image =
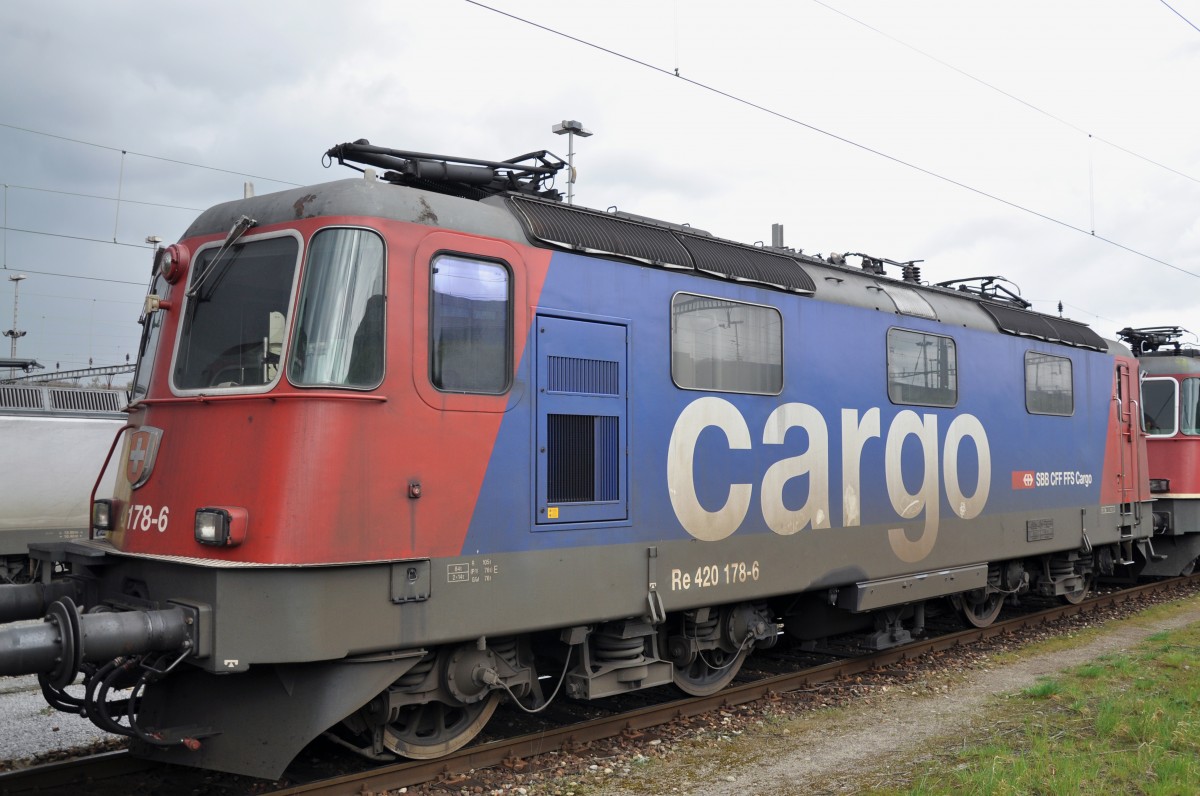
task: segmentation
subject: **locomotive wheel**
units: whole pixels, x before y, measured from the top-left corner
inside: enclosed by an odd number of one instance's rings
[[[748,654],[747,648],[734,654],[718,648],[702,651],[689,665],[673,667],[673,682],[680,689],[691,696],[707,696],[718,692],[730,683],[740,670]]]
[[[437,701],[403,707],[398,719],[386,727],[384,734],[384,745],[394,753],[411,759],[433,759],[456,751],[472,740],[481,730],[493,714],[501,698],[501,692],[494,692],[483,700],[470,704],[451,704]]]
[[[981,628],[990,626],[995,620],[999,614],[1003,605],[1005,595],[997,592],[987,595],[982,600],[972,600],[969,594],[955,595],[953,600],[968,622],[974,627]]]
[[[1076,605],[1080,604],[1092,591],[1093,579],[1090,574],[1084,578],[1083,586],[1079,589],[1075,591],[1061,595],[1062,599],[1069,604]]]

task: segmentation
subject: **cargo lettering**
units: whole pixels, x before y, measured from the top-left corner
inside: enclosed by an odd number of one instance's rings
[[[971,414],[956,415],[947,428],[939,450],[938,416],[903,409],[893,418],[884,438],[884,473],[889,501],[897,516],[907,521],[923,517],[923,529],[914,540],[903,527],[888,529],[889,546],[902,561],[913,563],[929,555],[937,539],[942,491],[958,516],[968,520],[981,514],[988,499],[991,477],[991,458],[987,434],[980,420]],[[764,445],[783,445],[789,429],[802,428],[809,439],[804,452],[774,462],[762,477],[759,500],[764,522],[775,534],[792,535],[804,529],[831,528],[829,474],[829,428],[823,415],[815,407],[801,403],[779,405],[766,420],[760,441]],[[753,500],[754,484],[731,482],[722,507],[710,512],[698,500],[694,476],[696,446],[702,431],[713,427],[723,432],[730,450],[750,450],[753,446],[749,424],[735,405],[719,397],[701,397],[686,406],[676,422],[669,442],[667,468],[669,495],[676,517],[692,537],[711,542],[728,537],[743,524]],[[882,436],[880,409],[871,407],[861,414],[855,409],[841,409],[842,526],[861,525],[861,466],[864,447]],[[907,490],[901,467],[901,454],[910,436],[918,443],[924,465],[922,481],[914,492]],[[960,482],[958,464],[962,442],[969,437],[974,444],[978,477],[969,495]],[[786,507],[783,496],[785,484],[801,476],[808,476],[808,493],[803,506],[793,509]]]

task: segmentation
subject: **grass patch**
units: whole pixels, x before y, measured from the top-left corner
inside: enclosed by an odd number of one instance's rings
[[[1023,691],[1024,695],[1031,699],[1047,699],[1058,695],[1062,693],[1064,689],[1063,684],[1057,680],[1053,679],[1043,679]]]
[[[1106,633],[1113,627],[1126,623],[1132,627],[1139,627],[1159,622],[1193,610],[1200,604],[1200,596],[1194,596],[1179,601],[1152,606],[1130,617],[1112,622],[1105,625],[1078,629],[1065,634],[1022,646],[1020,649],[998,653],[992,658],[996,664],[1002,665],[1031,657],[1078,648]],[[1154,634],[1159,637],[1165,634]]]
[[[907,789],[888,788],[864,791],[877,794],[1095,794],[1136,793],[1150,796],[1197,793],[1200,786],[1200,652],[1200,624],[1175,631],[1155,634],[1128,652],[1107,655],[1056,677],[1044,679],[1002,702],[987,737],[969,740],[960,750],[912,773]]]

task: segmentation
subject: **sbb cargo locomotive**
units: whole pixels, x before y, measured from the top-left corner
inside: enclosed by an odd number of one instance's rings
[[[805,642],[846,632],[877,648],[899,643],[922,629],[927,605],[952,603],[978,626],[992,622],[1006,597],[1028,592],[1080,600],[1095,577],[1156,558],[1136,358],[1081,324],[1035,313],[992,277],[945,286],[923,286],[912,262],[893,280],[876,257],[854,267],[782,248],[738,245],[689,227],[560,203],[550,181],[563,163],[543,152],[498,163],[390,150],[359,142],[330,149],[329,158],[364,166],[362,177],[226,203],[207,211],[157,261],[143,318],[144,338],[126,427],[113,445],[122,474],[114,494],[96,499],[92,540],[37,547],[34,554],[66,576],[2,594],[4,620],[47,616],[46,623],[0,630],[0,673],[39,672],[50,702],[134,738],[141,753],[193,765],[274,778],[306,742],[325,731],[368,754],[436,757],[475,737],[503,698],[533,710],[555,697],[591,699],[669,683],[697,695],[725,687],[749,653],[787,635]],[[64,689],[82,671],[83,694]]]

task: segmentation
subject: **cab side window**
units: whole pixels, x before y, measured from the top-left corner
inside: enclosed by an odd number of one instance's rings
[[[511,276],[507,267],[502,263],[443,253],[432,260],[429,331],[430,335],[430,380],[437,389],[448,392],[498,394],[507,391],[510,385],[513,358]]]
[[[1200,378],[1184,378],[1181,383],[1181,400],[1180,404],[1181,426],[1181,433],[1190,436],[1200,436]]]

